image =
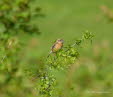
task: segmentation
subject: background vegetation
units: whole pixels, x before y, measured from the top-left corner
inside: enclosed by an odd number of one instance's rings
[[[113,1],[109,0],[49,0],[1,0],[0,3],[0,61],[1,59],[0,66],[0,97],[36,97],[47,96],[49,97],[52,93],[52,97],[113,97],[113,76],[112,78],[113,72],[113,55],[112,51],[113,47],[112,44],[113,40],[112,36],[113,36],[112,28],[113,24]],[[75,40],[81,38],[82,34],[86,30],[96,33],[92,43],[87,42],[80,47],[79,51],[80,55],[78,59],[71,65],[68,69],[53,69],[52,72],[46,73],[50,76],[45,80],[41,79],[46,74],[45,71],[47,71],[46,62],[46,57],[48,54],[53,43],[56,39],[60,38],[64,39],[64,46],[67,46],[69,44],[74,44]],[[45,82],[52,84],[52,88],[47,91],[39,92],[39,88],[40,90],[44,90],[46,86]],[[48,59],[49,61],[52,59]],[[53,90],[51,93],[51,89]]]

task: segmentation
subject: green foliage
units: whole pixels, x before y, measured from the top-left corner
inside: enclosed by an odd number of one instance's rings
[[[15,35],[13,34],[22,33],[38,33],[39,35],[39,31],[35,25],[33,25],[30,23],[33,18],[37,15],[40,14],[40,8],[35,8],[33,12],[32,12],[30,4],[31,2],[31,0],[1,0],[0,3],[0,19],[1,23],[0,24],[2,28],[1,29],[1,33],[5,33]]]
[[[56,81],[54,77],[54,75],[50,74],[43,74],[41,78],[40,79],[38,89],[39,93],[43,95],[51,96],[54,89],[54,87],[56,83],[55,84]]]
[[[54,91],[54,88],[56,85],[57,80],[56,79],[54,75],[53,76],[53,71],[56,70],[65,69],[67,68],[72,64],[76,63],[76,61],[78,58],[80,54],[79,50],[81,45],[83,45],[82,42],[85,42],[87,40],[91,41],[94,35],[90,32],[86,31],[81,39],[75,41],[75,43],[66,45],[59,51],[54,55],[52,53],[48,58],[47,56],[47,61],[45,63],[46,68],[44,72],[40,77],[38,77],[40,80],[38,88],[39,93],[49,97],[50,96],[51,96]],[[56,90],[55,92],[57,92]]]
[[[57,68],[61,68],[68,67],[68,65],[75,63],[76,60],[79,56],[79,50],[81,46],[82,44],[83,46],[84,41],[88,40],[91,41],[93,40],[91,39],[95,36],[91,33],[92,32],[86,31],[81,39],[79,39],[75,40],[75,43],[66,45],[65,47],[55,54],[55,56],[50,56],[47,60],[47,64],[51,67]]]
[[[25,85],[24,81],[26,80],[24,74],[24,72],[22,72],[23,69],[21,65],[22,58],[23,54],[22,55],[22,50],[26,45],[21,41],[22,35],[26,34],[27,35],[32,35],[33,33],[40,34],[39,29],[35,26],[31,24],[31,22],[36,16],[39,17],[41,13],[40,10],[41,10],[39,7],[34,9],[35,10],[31,10],[31,6],[32,0],[0,0],[0,79],[1,77],[0,84],[0,92],[2,93],[0,96],[2,95],[6,97],[17,97],[17,95],[22,96],[20,95],[27,96],[32,92],[32,90],[28,91],[29,87],[29,85]],[[12,91],[16,90],[15,91],[15,92]],[[24,91],[19,91],[22,90]],[[12,87],[9,87],[10,86]]]

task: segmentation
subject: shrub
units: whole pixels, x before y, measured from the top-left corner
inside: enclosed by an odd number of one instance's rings
[[[38,7],[33,10],[31,7],[32,0],[0,0],[0,95],[4,97],[12,97],[23,96],[25,97],[31,93],[33,91],[29,90],[29,85],[24,85],[25,79],[25,78],[23,75],[21,64],[22,57],[21,52],[21,51],[25,46],[21,40],[22,35],[24,34],[28,34],[30,35],[36,33],[36,34],[40,34],[39,30],[36,26],[31,24],[31,21],[37,17],[41,16],[41,8]]]
[[[53,73],[54,70],[65,70],[69,68],[70,66],[71,65],[77,62],[75,61],[79,58],[80,52],[79,50],[83,44],[87,41],[91,41],[92,43],[92,39],[94,35],[91,32],[87,31],[86,31],[82,37],[81,39],[74,40],[76,41],[72,44],[64,45],[64,47],[54,55],[52,54],[48,57],[47,58],[46,60],[45,58],[45,63],[44,63],[40,65],[45,67],[43,69],[37,68],[36,68],[33,70],[31,68],[26,70],[28,73],[29,71],[31,72],[27,74],[34,75],[40,75],[37,78],[38,80],[37,85],[38,83],[37,87],[39,94],[44,95],[46,97],[50,97],[54,92],[58,92],[59,91],[54,91],[54,87],[55,88],[57,84],[57,80],[54,74]],[[38,71],[34,73],[33,71],[34,71]],[[30,66],[33,67],[35,65]],[[29,66],[25,66],[28,67],[29,67]],[[36,76],[31,76],[34,77]]]

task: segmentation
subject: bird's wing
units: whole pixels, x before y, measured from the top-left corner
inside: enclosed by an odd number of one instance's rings
[[[52,51],[55,47],[56,43],[57,42],[55,42],[51,48]]]

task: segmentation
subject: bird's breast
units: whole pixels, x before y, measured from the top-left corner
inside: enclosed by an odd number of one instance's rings
[[[62,43],[58,43],[54,46],[53,51],[54,52],[55,52],[61,49],[63,45]]]

